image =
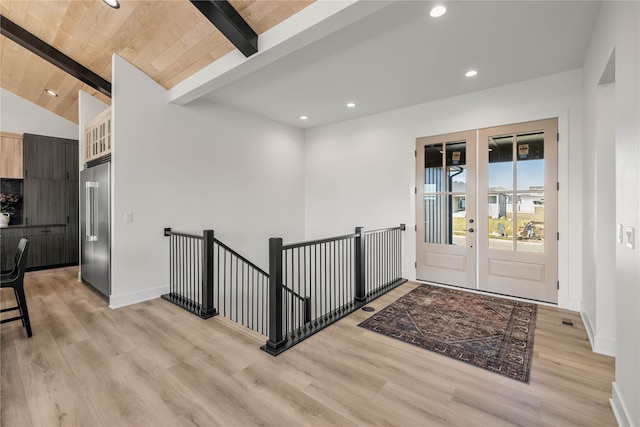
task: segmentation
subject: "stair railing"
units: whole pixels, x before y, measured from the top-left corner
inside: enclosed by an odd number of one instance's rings
[[[272,238],[269,242],[269,339],[261,349],[273,355],[277,355],[406,281],[402,276],[402,232],[406,227],[402,224],[398,227],[364,232],[362,227],[357,227],[354,234],[313,241],[284,245],[281,238]],[[288,298],[286,289],[291,290],[304,299],[306,310],[302,311]]]
[[[205,319],[220,314],[268,337],[262,349],[273,355],[277,355],[406,281],[402,277],[402,232],[406,227],[402,224],[398,227],[364,232],[362,227],[357,227],[354,234],[292,244],[284,245],[281,238],[269,239],[269,274],[214,237],[214,230],[204,230],[201,236],[176,232],[167,227],[163,234],[170,237],[170,276],[169,291],[163,298]]]

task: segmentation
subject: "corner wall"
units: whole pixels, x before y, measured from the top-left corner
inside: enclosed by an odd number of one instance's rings
[[[585,149],[596,154],[610,148],[606,139],[599,138],[599,102],[603,101],[599,95],[599,82],[615,49],[615,82],[613,95],[615,147],[615,223],[635,227],[637,237],[640,225],[640,2],[603,2],[584,66],[585,122]],[[613,386],[611,404],[619,424],[623,426],[640,426],[640,300],[640,246],[636,243],[635,249],[626,248],[626,242],[615,243],[615,227],[607,231],[609,240],[615,248],[615,277],[609,277],[608,283],[585,282],[585,310],[591,310],[596,347],[599,335],[606,336],[608,325],[602,325],[602,318],[614,321],[615,338],[616,372]],[[586,243],[594,247],[594,258],[597,263],[601,256],[608,257],[608,253],[599,253],[600,247],[591,241]],[[597,218],[598,208],[593,204],[584,215]],[[609,297],[612,292],[615,296],[615,300],[604,306],[602,295]],[[588,172],[585,164],[585,181]],[[601,163],[594,158],[594,165]],[[585,261],[585,276],[588,265]],[[594,194],[596,202],[599,194]]]
[[[304,240],[304,132],[271,121],[211,104],[192,103],[186,106],[169,105],[167,91],[120,57],[113,55],[113,76],[112,229],[112,293],[110,304],[113,308],[157,297],[169,290],[168,239],[163,236],[163,228],[170,227],[177,231],[199,234],[205,229],[213,229],[218,238],[264,269],[268,266],[268,237],[281,237],[287,241]],[[124,222],[125,213],[133,213],[133,222]]]
[[[559,230],[561,238],[559,242],[559,306],[578,311],[582,295],[582,259],[580,250],[582,237],[581,193],[582,189],[582,82],[581,69],[486,90],[308,130],[306,134],[306,238],[312,238],[349,233],[358,225],[368,229],[392,226],[401,223],[407,224],[404,240],[403,276],[415,280],[415,156],[415,138],[453,132],[555,117],[559,117]]]

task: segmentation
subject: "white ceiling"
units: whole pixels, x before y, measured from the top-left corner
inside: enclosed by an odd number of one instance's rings
[[[308,128],[440,99],[578,68],[582,66],[595,23],[600,3],[595,1],[458,1],[447,3],[447,13],[441,18],[433,19],[427,14],[433,2],[413,1],[397,1],[353,23],[250,73],[231,80],[227,74],[225,81],[200,99],[229,106],[300,128]],[[464,77],[464,73],[471,68],[478,70],[478,75],[471,79]],[[346,108],[347,101],[356,103],[356,108]],[[303,114],[309,117],[305,122],[298,118]]]

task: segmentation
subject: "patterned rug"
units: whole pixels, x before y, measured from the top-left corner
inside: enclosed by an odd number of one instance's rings
[[[529,383],[537,309],[535,304],[527,303],[444,288],[423,284],[363,322],[359,326],[438,353],[469,363],[523,382]]]

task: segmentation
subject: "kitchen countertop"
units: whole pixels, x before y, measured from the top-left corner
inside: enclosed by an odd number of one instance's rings
[[[13,225],[11,224],[6,227],[4,227],[0,228],[0,230],[7,229],[31,228],[54,227],[66,227],[66,224],[50,224],[30,225],[19,224]]]

